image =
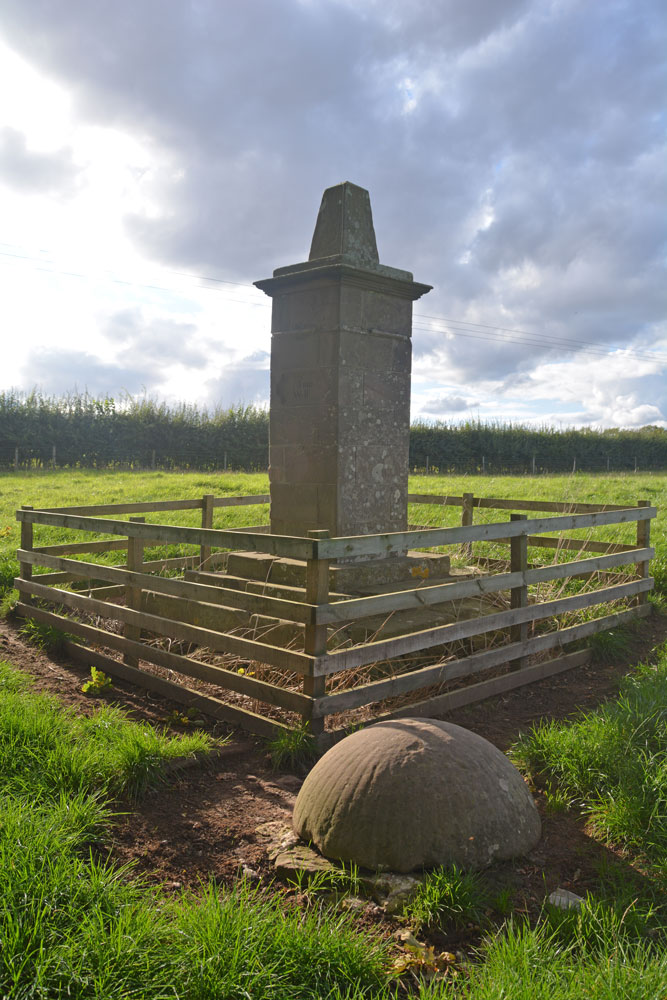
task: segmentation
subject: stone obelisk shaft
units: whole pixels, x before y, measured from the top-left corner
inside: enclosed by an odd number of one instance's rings
[[[271,531],[278,534],[303,535],[310,529],[328,529],[333,537],[406,530],[410,399],[412,302],[431,288],[413,281],[412,273],[379,265],[368,191],[346,182],[324,192],[308,262],[277,269],[272,278],[254,283],[273,298],[271,365],[270,448]]]

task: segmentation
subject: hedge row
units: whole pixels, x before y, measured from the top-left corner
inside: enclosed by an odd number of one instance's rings
[[[0,465],[6,468],[47,466],[55,459],[57,466],[102,468],[117,467],[138,467],[218,469],[224,467],[253,471],[266,469],[268,460],[268,412],[250,405],[208,412],[186,403],[173,407],[148,399],[98,400],[86,394],[49,397],[36,393],[0,392]],[[541,471],[667,469],[667,431],[654,425],[637,430],[558,430],[547,427],[533,429],[518,425],[471,422],[459,425],[416,423],[410,430],[410,467],[442,472],[537,472]]]
[[[443,472],[541,472],[654,470],[667,468],[667,431],[659,427],[650,426],[635,430],[611,429],[607,430],[539,428],[535,429],[513,424],[488,424],[471,422],[454,426],[442,424],[416,424],[411,427],[410,462],[413,468],[429,468]]]

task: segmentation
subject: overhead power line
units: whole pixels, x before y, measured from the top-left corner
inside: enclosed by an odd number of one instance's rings
[[[586,342],[581,342],[582,346],[572,346],[578,342],[562,343],[556,337],[552,343],[542,334],[543,339],[533,339],[532,335],[526,334],[521,337],[495,336],[491,333],[486,333],[482,330],[463,329],[455,325],[456,321],[449,321],[446,327],[434,330],[433,326],[425,326],[415,323],[414,328],[426,332],[450,333],[455,336],[484,341],[498,345],[514,344],[539,348],[543,350],[558,351],[588,355],[596,357],[612,357],[615,351],[622,351],[624,357],[667,364],[667,357],[633,351],[625,348],[616,348],[612,350],[585,346]]]
[[[594,342],[504,327],[435,315],[414,313],[415,321],[427,321],[430,325],[415,323],[414,328],[424,332],[436,332],[449,333],[454,336],[483,341],[499,345],[511,343],[547,350],[590,355],[598,357],[610,357],[617,351],[622,351],[625,357],[667,364],[667,356],[651,352],[619,347],[607,349]],[[107,272],[97,275],[92,272],[66,270],[56,267],[54,263],[32,253],[21,254],[0,250],[0,257],[22,260],[34,266],[34,269],[47,273],[54,273],[86,280],[97,277],[114,284],[179,294],[184,290],[168,286],[114,277]],[[162,273],[171,274],[200,282],[211,282],[215,286],[225,285],[256,291],[252,283],[162,268]],[[269,308],[269,302],[258,299],[235,298],[225,294],[225,300],[251,306]],[[196,288],[221,292],[220,288],[199,284]],[[11,246],[17,249],[28,249],[11,243],[2,243],[3,246]]]

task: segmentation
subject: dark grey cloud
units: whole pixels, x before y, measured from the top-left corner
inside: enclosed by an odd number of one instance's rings
[[[236,4],[117,0],[4,0],[4,28],[8,41],[27,59],[67,85],[83,118],[128,130],[154,151],[159,164],[145,181],[147,195],[163,212],[127,217],[126,228],[142,251],[169,265],[247,281],[306,256],[323,187],[348,179],[371,189],[381,260],[407,268],[436,288],[415,310],[609,346],[650,343],[667,304],[662,268],[664,241],[662,184],[666,10],[659,0],[619,0],[612,4],[553,3],[548,0],[442,0],[319,0],[247,0]],[[417,330],[415,353],[431,356],[471,384],[478,378],[502,378],[556,355],[535,343],[518,344],[457,334],[452,338]],[[258,370],[249,369],[248,392],[260,393]],[[226,395],[235,387],[220,376],[219,391]]]
[[[6,126],[0,129],[0,181],[22,192],[41,192],[65,195],[74,191],[79,170],[73,162],[71,150],[64,148],[55,153],[46,154],[29,149],[25,134],[14,128]]]
[[[248,404],[265,405],[269,399],[269,353],[264,351],[258,351],[238,361],[225,365],[216,376],[205,383],[208,405],[213,408],[220,406],[224,408],[238,404]]]
[[[163,318],[146,318],[140,308],[121,310],[109,318],[103,330],[104,336],[114,348],[119,364],[126,366],[151,367],[157,372],[174,364],[180,363],[192,368],[203,369],[209,360],[206,354],[196,343],[197,325]]]
[[[98,357],[78,350],[58,349],[43,349],[31,355],[23,370],[24,384],[34,385],[47,394],[61,395],[73,391],[89,392],[92,396],[103,398],[109,396],[118,397],[124,394],[134,395],[148,392],[150,394],[156,389],[155,370],[151,365],[129,368],[120,364],[104,362]]]

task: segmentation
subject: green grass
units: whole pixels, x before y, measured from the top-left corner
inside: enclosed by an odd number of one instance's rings
[[[67,996],[100,1000],[198,998],[372,997],[385,996],[384,949],[379,943],[351,929],[349,917],[285,907],[279,895],[269,895],[240,882],[232,895],[211,886],[174,900],[100,858],[111,820],[111,796],[136,794],[156,779],[165,760],[204,748],[207,742],[199,733],[170,739],[125,719],[119,712],[105,708],[86,719],[62,710],[54,699],[34,695],[26,678],[3,662],[0,673],[0,996],[18,1000]]]
[[[594,661],[600,663],[606,663],[629,656],[631,646],[631,631],[626,627],[622,626],[616,629],[600,632],[590,637],[588,643],[591,649]]]
[[[490,897],[483,877],[478,872],[466,872],[454,866],[450,868],[439,868],[427,873],[424,879],[420,884],[414,897],[405,907],[405,915],[416,933],[425,930],[440,930],[463,929],[469,924],[479,925],[484,921],[486,909],[489,905]]]
[[[545,721],[534,727],[515,747],[515,756],[531,770],[544,772],[556,779],[563,794],[579,802],[590,815],[593,828],[605,839],[628,848],[667,878],[667,648],[662,647],[655,664],[640,666],[636,673],[623,681],[620,697],[568,724]]]
[[[281,732],[269,740],[267,746],[271,756],[272,766],[277,770],[294,770],[303,771],[308,769],[315,761],[318,755],[316,739],[304,724]]]
[[[316,906],[305,914],[241,882],[231,895],[206,886],[198,894],[173,900],[104,862],[101,845],[110,841],[112,797],[136,795],[159,776],[166,755],[188,752],[184,743],[169,750],[161,738],[129,723],[106,706],[87,723],[55,708],[47,724],[20,676],[5,666],[0,671],[0,707],[9,706],[0,726],[0,995],[23,1000],[64,996],[87,998],[178,998],[387,997],[396,995],[382,945],[354,931],[350,918]],[[582,917],[562,919],[547,910],[536,929],[514,919],[483,947],[480,962],[469,966],[451,983],[423,985],[420,998],[558,1000],[663,1000],[667,990],[667,961],[648,932],[664,921],[651,892],[633,905],[632,887],[613,886],[608,897],[602,889],[612,881],[605,874],[596,897],[587,901]],[[665,872],[666,761],[665,720],[667,673],[664,655],[656,668],[645,667],[624,687],[619,707],[592,714],[552,737],[548,725],[532,738],[531,766],[548,771],[559,797],[585,806],[598,832],[650,866],[656,886]],[[266,475],[77,471],[0,474],[0,589],[11,586],[19,535],[13,512],[21,505],[51,506],[267,492]],[[412,491],[550,500],[625,503],[647,498],[660,509],[651,531],[658,554],[651,571],[667,586],[667,481],[663,475],[589,475],[537,477],[412,477]],[[268,508],[216,510],[216,527],[266,522]],[[455,524],[461,510],[418,505],[409,512],[414,523]],[[198,524],[199,511],[148,516],[171,523]],[[37,528],[37,544],[57,543],[71,536],[59,529]],[[595,536],[633,542],[632,527],[612,527]],[[504,511],[475,511],[475,520],[503,520]],[[108,557],[122,562],[122,552]]]
[[[144,471],[128,472],[85,470],[0,472],[0,595],[8,590],[18,570],[15,554],[21,536],[14,512],[22,505],[41,507],[194,498],[211,492],[218,496],[268,493],[268,476],[263,474]],[[410,476],[411,492],[458,495],[471,490],[478,496],[571,502],[595,502],[634,505],[638,499],[647,499],[658,508],[658,516],[652,524],[652,542],[658,551],[651,568],[658,588],[667,589],[667,477],[663,474],[578,474],[572,475],[466,477],[462,476]],[[219,508],[215,511],[214,527],[238,527],[269,522],[267,505],[255,507]],[[436,526],[460,524],[461,508],[424,505],[410,505],[409,522]],[[146,515],[149,521],[196,526],[200,523],[200,511],[177,511]],[[623,526],[614,525],[595,530],[595,538],[624,542],[634,542],[634,525]],[[36,527],[36,544],[55,544],[72,539],[72,533],[60,528]],[[176,546],[147,548],[146,559],[179,555],[193,550]],[[506,520],[506,511],[475,510],[475,523]],[[506,549],[483,543],[476,546],[478,553],[492,556],[506,554]],[[549,550],[531,549],[530,558],[536,561],[553,558]],[[104,555],[103,562],[123,562],[124,554],[120,551]],[[590,531],[568,532],[586,538]]]
[[[65,632],[54,626],[43,624],[31,619],[26,619],[20,627],[19,632],[24,640],[39,649],[53,656],[62,656],[66,649],[66,641],[71,640],[76,641],[76,637]]]
[[[406,995],[388,971],[387,945],[354,929],[353,918],[316,903],[304,911],[282,897],[239,882],[231,893],[210,885],[174,899],[104,860],[104,847],[111,835],[111,796],[135,794],[158,777],[164,760],[202,748],[199,734],[177,739],[163,737],[105,707],[87,719],[62,710],[54,699],[35,695],[27,678],[3,662],[0,671],[0,996],[18,1000],[47,999],[64,996],[100,1000],[209,1000],[213,998],[364,998],[386,1000]],[[613,885],[609,900],[588,900],[580,916],[561,918],[547,912],[536,929],[513,920],[483,947],[480,961],[447,974],[447,980],[415,987],[421,1000],[470,1000],[574,998],[658,1000],[667,986],[667,963],[657,944],[644,933],[650,917],[646,909],[633,915],[627,889]],[[486,898],[478,886],[463,886],[464,875],[432,880],[437,898],[428,920],[442,924],[477,918]]]
[[[0,788],[30,790],[31,795],[60,796],[81,793],[112,797],[124,794],[139,795],[151,784],[159,780],[164,761],[209,749],[210,739],[202,732],[193,732],[178,738],[164,736],[148,725],[130,724],[122,710],[110,705],[101,706],[92,716],[80,716],[65,708],[53,697],[32,693],[29,681],[5,662],[0,662]]]
[[[18,564],[15,554],[20,542],[20,527],[14,514],[21,506],[48,507],[199,498],[208,493],[234,496],[268,492],[268,478],[265,474],[221,473],[213,474],[152,471],[128,472],[85,470],[57,470],[59,471],[0,472],[0,600],[5,596],[2,614],[10,610],[12,581],[18,574]],[[214,511],[214,527],[229,528],[268,523],[268,505],[219,508]],[[155,523],[201,526],[201,510],[188,510],[146,515],[147,520]],[[91,536],[75,535],[66,529],[36,526],[35,531],[35,544],[58,544]],[[195,550],[190,546],[172,545],[145,547],[145,560],[166,558],[192,554]],[[93,561],[111,564],[124,562],[127,554],[121,550],[93,556]],[[49,571],[36,568],[35,574]],[[83,554],[82,559],[87,560],[92,557]]]
[[[644,944],[615,939],[606,931],[603,943],[592,953],[586,949],[585,941],[575,940],[565,945],[560,935],[544,923],[532,930],[525,922],[512,922],[485,946],[484,963],[470,968],[468,976],[452,988],[447,984],[423,989],[419,994],[420,1000],[450,1000],[455,997],[467,1000],[589,1000],[664,1000],[667,983],[667,955],[658,953]]]

